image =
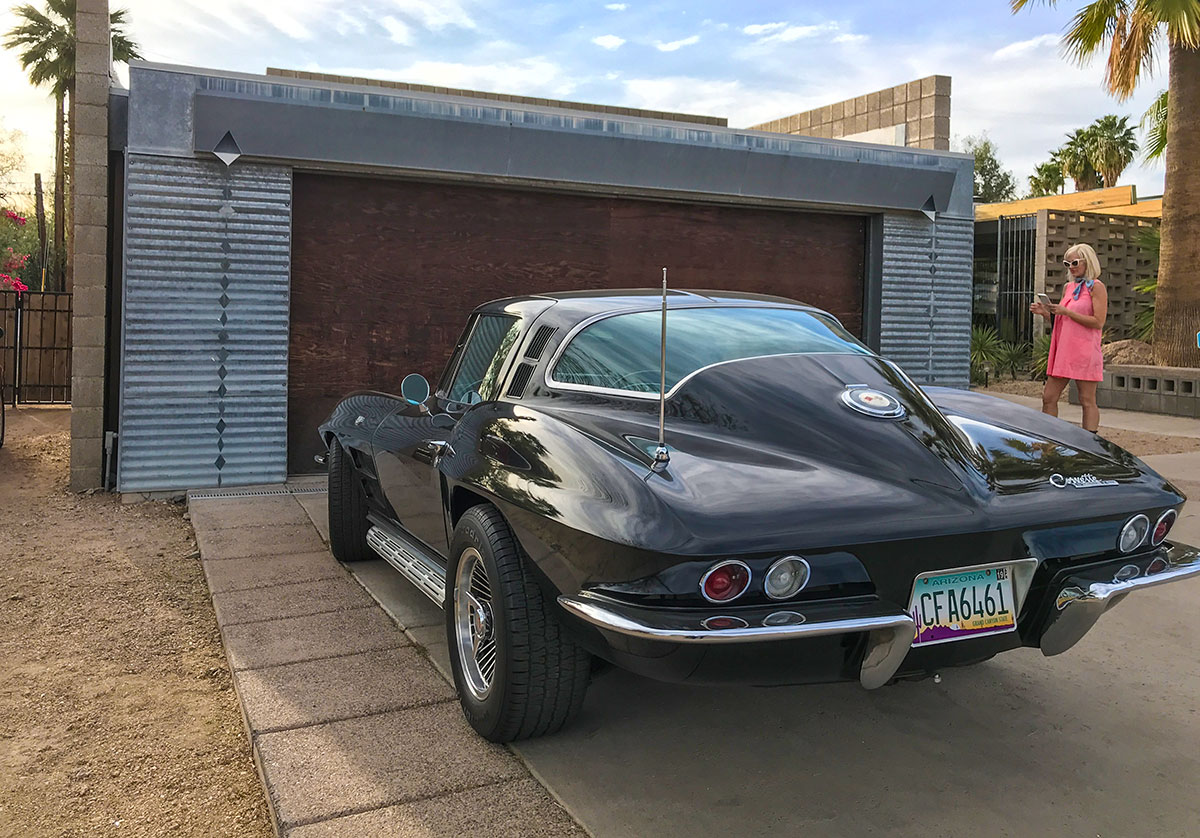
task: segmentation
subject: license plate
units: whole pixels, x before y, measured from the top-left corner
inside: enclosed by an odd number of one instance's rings
[[[916,576],[909,611],[917,627],[914,645],[930,645],[1011,631],[1016,628],[1012,570],[1008,565],[926,573]]]

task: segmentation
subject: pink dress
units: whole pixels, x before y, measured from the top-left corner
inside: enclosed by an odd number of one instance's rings
[[[1088,381],[1101,381],[1103,377],[1103,361],[1101,349],[1101,330],[1084,326],[1064,314],[1054,317],[1053,328],[1047,366],[1047,375],[1055,377]],[[1084,285],[1078,299],[1073,299],[1075,283],[1067,283],[1060,304],[1069,310],[1090,316],[1094,314],[1091,290]]]

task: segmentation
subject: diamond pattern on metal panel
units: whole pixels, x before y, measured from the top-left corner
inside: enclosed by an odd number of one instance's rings
[[[229,168],[218,162],[130,154],[127,163],[126,232],[118,490],[151,491],[282,482],[286,476],[286,421],[291,182],[288,168],[239,163]]]

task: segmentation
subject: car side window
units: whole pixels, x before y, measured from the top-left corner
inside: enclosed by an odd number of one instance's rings
[[[471,397],[477,393],[481,400],[488,401],[496,398],[499,379],[505,361],[513,349],[520,331],[520,320],[516,317],[506,315],[484,314],[478,317],[464,346],[453,378],[447,390],[447,396],[450,400],[467,403],[478,400]]]

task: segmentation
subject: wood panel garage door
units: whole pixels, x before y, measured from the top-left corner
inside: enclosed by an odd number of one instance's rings
[[[312,456],[321,449],[315,429],[342,395],[357,389],[397,391],[403,375],[417,371],[436,382],[469,311],[489,299],[541,291],[656,286],[666,265],[672,287],[725,289],[776,294],[801,300],[835,313],[855,334],[861,334],[864,285],[865,218],[854,216],[687,204],[444,184],[295,173],[294,177],[289,382],[289,473],[314,471]]]

